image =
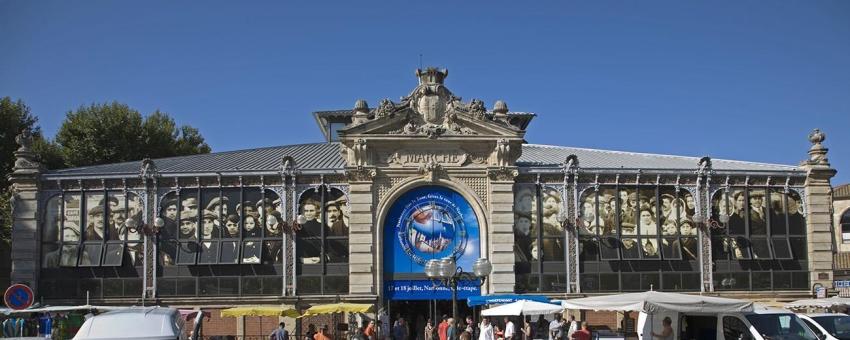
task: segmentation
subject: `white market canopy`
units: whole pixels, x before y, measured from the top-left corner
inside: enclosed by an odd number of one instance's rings
[[[573,299],[562,301],[563,308],[568,309],[603,311],[639,311],[651,314],[661,311],[666,311],[696,313],[748,312],[753,311],[753,303],[749,301],[734,299],[652,291],[647,292],[619,294]]]
[[[130,308],[131,307],[117,306],[108,306],[86,305],[80,305],[76,306],[47,306],[43,307],[19,310],[6,309],[2,310],[2,314],[27,313],[34,313],[57,312],[65,312],[81,310],[93,310],[106,311],[121,310]]]
[[[487,309],[481,311],[481,316],[508,316],[531,315],[536,315],[557,313],[563,310],[561,306],[553,304],[527,300],[521,300]]]
[[[788,303],[783,306],[786,308],[831,308],[841,306],[850,306],[850,298],[846,298],[836,296],[834,297],[818,299],[806,299],[798,300]]]

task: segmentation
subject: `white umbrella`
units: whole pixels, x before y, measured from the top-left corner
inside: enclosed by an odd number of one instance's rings
[[[564,309],[558,305],[527,300],[520,300],[515,302],[487,309],[481,312],[481,316],[508,316],[531,315],[549,314],[561,312]]]

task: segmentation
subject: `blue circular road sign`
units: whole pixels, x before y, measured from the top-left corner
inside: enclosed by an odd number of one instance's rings
[[[4,297],[4,301],[7,307],[16,310],[20,310],[28,308],[32,305],[34,298],[34,293],[29,286],[22,284],[12,284],[5,292]]]

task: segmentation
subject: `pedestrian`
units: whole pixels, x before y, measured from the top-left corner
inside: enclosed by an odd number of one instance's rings
[[[424,329],[423,338],[425,340],[434,340],[435,334],[435,329],[432,323],[432,322],[431,318],[428,318]]]
[[[576,331],[572,336],[572,339],[581,340],[590,340],[591,338],[591,333],[588,329],[588,327],[587,322],[581,322],[581,329]]]
[[[313,340],[316,333],[317,333],[315,325],[311,323],[311,324],[308,325],[308,329],[305,335],[305,340]]]
[[[513,322],[507,317],[505,317],[504,320],[505,324],[504,337],[505,340],[515,340],[515,326]]]
[[[364,334],[367,338],[369,340],[376,340],[376,325],[374,320],[370,320],[366,328],[365,329]]]
[[[530,320],[524,320],[524,324],[522,330],[522,340],[532,340],[533,338],[533,329]]]
[[[314,340],[331,340],[332,338],[328,332],[328,327],[327,325],[323,325],[322,327],[313,337]]]
[[[447,315],[443,315],[441,320],[442,320],[440,324],[438,326],[438,332],[439,340],[447,340],[447,329],[448,325],[447,321],[448,319]]]
[[[394,327],[392,332],[394,340],[408,340],[409,335],[409,331],[405,322],[404,318],[399,318],[396,322],[396,326]]]
[[[482,321],[479,327],[479,336],[478,340],[495,340],[495,337],[492,325],[488,322],[490,321],[486,318],[482,318]]]
[[[457,340],[457,330],[454,319],[450,317],[447,321],[448,326],[447,327],[447,339],[450,340]]]
[[[560,314],[555,314],[554,318],[549,324],[549,340],[558,340],[562,339],[563,333],[562,325],[563,325]]]
[[[269,337],[270,340],[288,340],[289,334],[288,332],[285,328],[285,323],[283,322],[279,322],[279,327],[272,332]]]
[[[572,335],[579,329],[579,325],[577,321],[575,320],[575,316],[570,314],[569,318],[569,322],[567,324],[568,329],[567,332],[567,337],[568,339],[572,339]]]

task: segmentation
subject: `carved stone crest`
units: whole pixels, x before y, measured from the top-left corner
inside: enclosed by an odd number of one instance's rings
[[[367,182],[373,180],[377,174],[377,170],[375,168],[367,167],[357,167],[355,168],[347,169],[345,172],[347,179],[351,182]]]
[[[425,177],[425,179],[431,182],[435,182],[440,176],[443,171],[442,166],[438,163],[433,160],[425,164],[420,165],[419,170],[421,174]]]
[[[491,180],[496,181],[512,181],[519,175],[519,171],[515,168],[507,167],[500,167],[496,168],[488,169],[488,176]]]

